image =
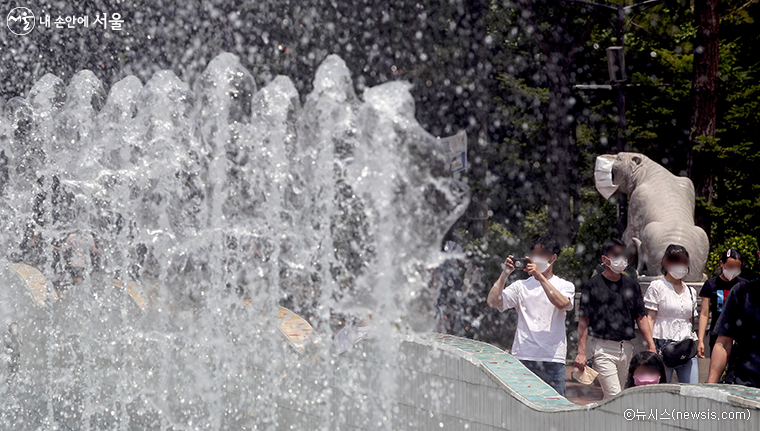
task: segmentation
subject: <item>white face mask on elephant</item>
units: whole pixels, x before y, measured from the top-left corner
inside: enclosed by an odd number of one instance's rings
[[[613,177],[612,172],[614,160],[609,158],[597,157],[596,162],[594,175],[596,188],[605,199],[609,199],[618,189],[619,185],[613,184]]]

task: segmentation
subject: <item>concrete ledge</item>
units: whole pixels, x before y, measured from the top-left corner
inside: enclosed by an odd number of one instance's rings
[[[661,384],[629,389],[612,398],[584,406],[571,403],[534,375],[509,354],[485,343],[442,334],[408,335],[402,338],[396,379],[399,383],[392,403],[396,405],[392,429],[465,429],[476,430],[587,429],[591,427],[604,429],[703,430],[760,430],[760,390],[741,386]],[[359,374],[370,372],[370,368],[361,371],[362,363],[375,364],[376,359],[368,359],[375,353],[371,343],[363,346],[360,342],[339,367],[348,366]],[[335,429],[373,429],[357,419],[357,413],[344,412],[345,417],[355,418],[353,423],[333,423]],[[340,400],[342,391],[336,386],[337,403],[344,405]],[[361,413],[363,409],[358,402],[355,406]],[[367,386],[366,393],[375,392]]]
[[[577,406],[558,393],[551,387],[525,367],[521,362],[509,354],[489,344],[455,336],[440,334],[427,334],[419,337],[409,337],[404,341],[421,343],[432,347],[439,348],[456,355],[473,364],[484,372],[512,396],[521,401],[527,406],[540,411],[560,409]]]
[[[427,334],[422,336],[406,337],[405,342],[418,343],[438,348],[456,355],[482,369],[510,392],[514,393],[516,398],[525,402],[527,406],[540,411],[551,411],[566,410],[568,405],[576,407],[555,391],[508,353],[486,343],[444,334]],[[600,405],[611,401],[618,397],[625,397],[626,393],[635,392],[655,393],[660,392],[675,393],[683,396],[707,398],[741,407],[760,409],[760,389],[737,385],[707,384],[688,385],[670,384],[660,384],[629,389],[616,396],[588,406]],[[526,393],[519,390],[527,386],[531,389]]]

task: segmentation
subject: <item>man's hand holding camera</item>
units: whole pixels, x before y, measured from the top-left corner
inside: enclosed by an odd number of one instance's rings
[[[498,279],[494,284],[489,293],[487,300],[487,304],[491,307],[501,309],[503,306],[503,301],[502,294],[505,287],[506,281],[509,276],[515,269],[514,260],[513,262],[514,256],[511,255],[507,257],[502,265],[502,271]]]
[[[532,258],[528,256],[527,258],[529,261],[524,270],[526,272],[540,282],[546,281],[546,279],[542,272],[538,269],[538,265],[534,262]]]
[[[502,273],[507,275],[508,277],[515,269],[515,268],[513,260],[514,256],[513,255],[509,255],[506,259],[502,265],[503,270]]]

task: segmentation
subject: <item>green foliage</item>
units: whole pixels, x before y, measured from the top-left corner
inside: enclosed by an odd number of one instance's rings
[[[573,245],[564,248],[555,265],[554,271],[557,275],[574,283],[577,289],[589,278],[600,261],[599,253],[602,245],[608,239],[618,237],[617,226],[616,207],[609,202],[599,198],[596,191],[587,190],[583,195],[586,200],[594,202],[595,206],[589,203],[582,206],[581,222]]]
[[[522,237],[529,241],[536,237],[547,233],[548,229],[548,215],[546,206],[541,207],[543,208],[531,211],[526,215],[522,225]]]
[[[489,222],[488,227],[488,237],[476,239],[465,243],[463,249],[471,258],[473,264],[482,268],[485,282],[490,288],[490,284],[498,278],[502,270],[502,263],[510,254],[519,253],[524,247],[520,240],[502,224],[494,222]]]
[[[713,169],[715,173],[713,201],[709,202],[703,199],[698,199],[697,206],[706,209],[712,221],[710,243],[722,243],[724,239],[748,234],[757,237],[760,233],[760,185],[757,180],[756,168],[760,158],[760,141],[756,140],[755,132],[760,126],[760,83],[756,82],[760,69],[757,64],[742,64],[739,53],[745,49],[740,39],[721,47],[721,92],[724,96],[719,102],[719,110],[723,114],[715,138],[700,139],[698,150],[707,154],[713,162]]]
[[[756,238],[750,235],[742,235],[731,238],[724,243],[717,246],[713,246],[708,258],[705,272],[710,276],[719,273],[720,267],[720,260],[723,253],[730,248],[738,250],[744,258],[744,268],[750,272],[756,272],[760,267],[758,263],[756,252],[760,249]]]
[[[586,279],[590,273],[589,268],[586,266],[583,258],[586,250],[584,244],[578,244],[569,246],[563,247],[561,253],[553,267],[554,273],[560,277],[572,282],[576,285],[576,290],[580,284],[584,281],[584,274]],[[592,265],[591,270],[594,270]]]
[[[557,185],[547,162],[546,129],[550,112],[545,49],[531,34],[535,30],[551,36],[550,25],[565,26],[553,36],[572,32],[575,38],[590,28],[591,33],[568,60],[569,83],[598,84],[608,83],[605,48],[617,44],[614,33],[605,19],[581,4],[560,4],[492,1],[487,19],[493,77],[490,88],[493,124],[489,131],[489,142],[482,153],[490,170],[485,184],[469,184],[489,193],[491,216],[490,238],[476,247],[482,259],[497,276],[504,257],[511,252],[524,252],[531,237],[550,231],[546,192]],[[709,154],[716,175],[712,202],[697,198],[698,209],[706,208],[712,217],[710,244],[727,244],[726,239],[745,235],[760,237],[760,186],[756,172],[760,157],[760,142],[755,135],[760,126],[760,68],[755,51],[760,39],[755,17],[760,15],[760,3],[736,0],[721,2],[718,122],[715,138],[698,138],[698,150]],[[693,56],[695,34],[691,2],[676,0],[650,8],[635,16],[625,35],[625,53],[629,79],[626,89],[626,150],[644,153],[677,175],[687,175],[692,110]],[[608,90],[569,90],[567,103],[573,103],[575,154],[569,154],[566,162],[572,166],[572,243],[565,248],[554,270],[577,284],[588,278],[598,261],[598,250],[604,240],[618,236],[615,206],[601,198],[592,185],[595,156],[615,152],[616,120],[615,93]],[[527,15],[538,24],[531,30],[524,19]],[[551,21],[561,15],[567,19]],[[489,252],[498,257],[485,258]]]
[[[564,247],[554,266],[554,272],[559,276],[573,282],[578,288],[590,277],[595,267],[599,262],[599,251],[604,241],[617,236],[616,206],[600,198],[596,192],[589,189],[582,194],[584,200],[589,201],[581,205],[582,211],[578,232],[572,245]],[[489,225],[489,234],[487,239],[478,239],[466,242],[463,248],[471,257],[474,265],[484,268],[484,280],[488,283],[495,281],[501,272],[503,261],[511,254],[518,256],[527,253],[530,241],[536,236],[547,232],[547,212],[545,207],[527,214],[523,220],[518,231],[512,231],[506,225],[491,221]]]

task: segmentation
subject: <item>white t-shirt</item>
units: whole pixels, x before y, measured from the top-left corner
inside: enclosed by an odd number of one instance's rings
[[[517,329],[511,351],[514,357],[521,360],[540,361],[565,363],[567,346],[565,321],[566,311],[572,309],[575,292],[575,288],[573,284],[554,275],[548,281],[563,295],[571,301],[565,310],[560,310],[550,302],[539,281],[532,276],[525,280],[519,280],[506,287],[502,293],[503,307],[498,310],[503,311],[510,308],[515,308],[518,313]]]
[[[651,282],[644,296],[644,304],[647,309],[657,311],[653,329],[653,338],[667,339],[676,341],[680,341],[689,338],[697,340],[692,328],[691,317],[698,317],[696,303],[699,298],[694,288],[687,285],[688,289],[683,289],[680,295],[676,293],[673,285],[663,278]]]

